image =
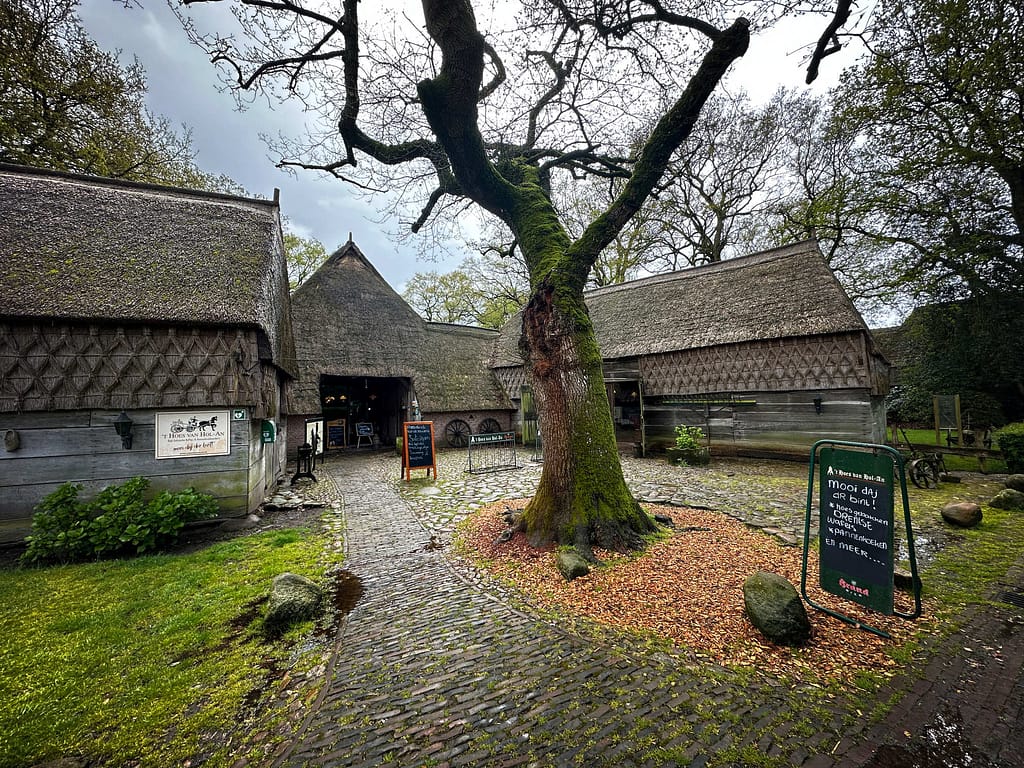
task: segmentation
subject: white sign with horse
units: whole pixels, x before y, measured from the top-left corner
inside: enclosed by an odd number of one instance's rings
[[[230,455],[230,424],[228,411],[193,411],[189,412],[158,412],[156,416],[155,455],[157,459],[180,458],[226,455]]]

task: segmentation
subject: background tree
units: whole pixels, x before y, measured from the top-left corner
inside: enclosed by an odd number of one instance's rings
[[[690,134],[703,106],[733,62],[747,51],[750,21],[736,16],[742,6],[767,20],[775,4],[679,2],[668,7],[657,0],[628,0],[612,4],[556,0],[525,5],[513,24],[493,15],[479,22],[469,1],[423,0],[423,32],[396,15],[381,29],[361,30],[357,0],[345,0],[339,12],[283,0],[243,0],[234,7],[248,35],[242,47],[229,37],[193,34],[240,89],[283,86],[319,111],[338,134],[312,136],[300,160],[284,158],[281,163],[326,171],[369,188],[395,187],[396,179],[409,200],[418,199],[420,211],[411,225],[417,230],[441,213],[474,204],[507,227],[530,274],[530,298],[523,312],[521,343],[544,428],[546,454],[541,481],[521,520],[532,542],[569,542],[588,555],[593,544],[615,549],[638,546],[655,525],[633,499],[623,479],[601,372],[601,357],[583,299],[583,289],[598,258],[659,185],[671,160]],[[622,179],[616,197],[575,237],[570,237],[553,198],[553,177]]]
[[[406,284],[402,297],[427,321],[469,325],[478,324],[480,298],[471,278],[462,270],[454,270],[447,273],[432,271],[414,274]]]
[[[328,255],[324,246],[320,241],[314,238],[304,238],[292,232],[286,231],[283,238],[289,281],[289,290],[293,291],[315,272],[326,259]]]
[[[752,236],[742,233],[746,222],[759,212],[775,206],[779,195],[786,93],[780,92],[764,106],[753,106],[745,92],[734,95],[720,92],[710,99],[682,150],[670,165],[660,192],[653,201],[655,212],[653,217],[672,244],[667,250],[687,254],[689,265],[713,263],[736,253],[736,245],[748,246]]]
[[[521,262],[510,253],[507,246],[495,245],[480,245],[480,256],[466,258],[458,269],[445,273],[433,271],[416,273],[405,286],[402,295],[419,314],[429,321],[476,325],[487,328],[499,329],[526,304],[529,293],[528,277],[524,275]]]
[[[932,395],[960,394],[964,420],[976,429],[1024,419],[1024,370],[1019,363],[1024,357],[1024,298],[1019,294],[988,294],[983,296],[923,306],[914,310],[891,343],[902,345],[900,386],[894,394],[892,408],[898,421],[931,425],[933,421]]]
[[[189,133],[176,134],[166,119],[153,117],[144,106],[146,87],[143,70],[137,62],[123,69],[114,55],[100,50],[84,31],[76,13],[79,0],[0,0],[0,161],[193,188],[238,193],[245,192],[227,177],[210,175],[195,167]]]
[[[856,170],[852,218],[861,232],[890,247],[890,267],[897,283],[920,298],[944,298],[1024,290],[1024,52],[1024,7],[1016,0],[884,0],[874,25],[868,61],[847,73],[834,100],[844,106],[837,118],[853,138],[851,168]]]

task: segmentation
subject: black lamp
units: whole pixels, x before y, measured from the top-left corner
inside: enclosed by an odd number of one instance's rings
[[[133,422],[124,410],[116,418],[113,423],[117,434],[121,437],[123,449],[130,449],[132,446],[132,430]]]
[[[813,400],[814,407],[817,414],[821,414],[823,409],[823,400],[821,396],[816,396]]]

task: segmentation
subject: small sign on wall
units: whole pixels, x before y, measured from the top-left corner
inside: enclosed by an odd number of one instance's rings
[[[160,412],[156,413],[155,432],[155,455],[157,459],[186,458],[201,456],[230,455],[230,434],[229,411]]]
[[[314,418],[307,418],[305,422],[305,442],[310,445],[315,455],[323,455],[326,442],[324,438],[325,422],[322,417],[316,417]]]

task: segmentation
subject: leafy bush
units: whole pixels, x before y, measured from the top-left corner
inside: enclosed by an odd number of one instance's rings
[[[28,546],[21,559],[23,563],[69,562],[114,555],[134,550],[135,555],[150,551],[175,539],[187,522],[216,516],[218,509],[217,501],[210,495],[201,494],[190,488],[174,493],[163,491],[146,504],[144,497],[150,481],[138,476],[122,484],[104,488],[90,503],[79,500],[80,485],[66,483],[43,499],[34,511],[31,535],[26,538]]]
[[[1006,460],[1008,471],[1012,473],[1024,473],[1024,423],[1019,422],[1007,426],[1000,430],[996,436],[1000,448]]]
[[[700,427],[681,425],[675,428],[676,440],[675,447],[684,450],[693,450],[702,448],[704,446],[705,438],[704,432]]]

